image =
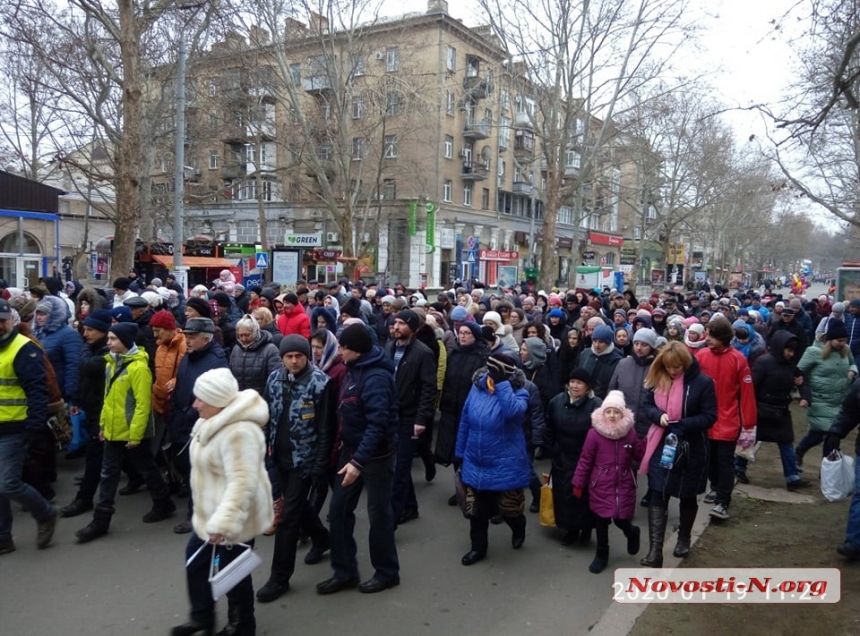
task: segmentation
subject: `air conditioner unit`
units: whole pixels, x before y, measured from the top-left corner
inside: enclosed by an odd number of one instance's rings
[[[340,238],[338,232],[327,232],[326,236],[327,240],[327,242],[331,243],[335,243],[339,242]]]
[[[375,55],[377,61],[381,61],[385,59],[385,53],[382,51],[377,51]]]

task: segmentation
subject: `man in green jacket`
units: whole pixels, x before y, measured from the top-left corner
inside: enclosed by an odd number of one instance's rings
[[[123,459],[127,456],[135,470],[143,476],[153,500],[153,508],[143,518],[144,523],[153,523],[170,517],[175,511],[175,505],[170,497],[167,485],[153,458],[150,444],[140,443],[154,433],[151,409],[152,374],[148,364],[148,355],[135,344],[137,325],[133,323],[117,323],[110,328],[107,339],[105,398],[101,414],[99,437],[105,443],[98,499],[92,522],[75,534],[82,544],[107,534],[113,512]]]

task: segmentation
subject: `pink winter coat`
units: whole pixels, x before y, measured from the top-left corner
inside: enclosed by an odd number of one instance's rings
[[[605,518],[632,519],[636,507],[637,495],[636,474],[633,467],[643,456],[644,444],[635,434],[633,413],[628,409],[624,408],[624,416],[617,424],[611,424],[603,417],[603,409],[599,408],[592,413],[592,428],[588,433],[572,482],[574,488],[588,489],[590,510],[600,517]]]

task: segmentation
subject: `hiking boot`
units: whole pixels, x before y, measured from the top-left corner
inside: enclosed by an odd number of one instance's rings
[[[89,511],[93,509],[93,503],[90,501],[79,499],[75,499],[69,504],[61,509],[61,516],[65,518],[77,516]]]
[[[264,536],[273,536],[277,531],[277,527],[281,522],[284,500],[282,496],[273,501],[273,509],[274,519],[271,526],[263,532]]]
[[[717,495],[715,491],[709,491],[704,497],[703,501],[707,504],[715,504],[716,502],[716,497]]]
[[[786,487],[789,491],[793,491],[808,487],[812,484],[809,480],[800,478],[786,483]]]
[[[96,506],[94,513],[93,520],[84,528],[75,533],[80,543],[86,543],[102,536],[108,533],[113,510],[106,507]]]
[[[6,541],[0,542],[0,555],[10,553],[15,551],[16,547],[12,539]]]
[[[152,509],[142,517],[143,523],[155,523],[166,519],[172,516],[176,510],[175,504],[169,496],[154,500]]]
[[[38,549],[43,549],[48,547],[51,543],[60,514],[59,508],[56,506],[51,506],[51,516],[45,521],[37,525],[37,545]]]
[[[720,503],[712,508],[709,513],[710,516],[718,519],[725,520],[729,519],[729,513],[727,508],[724,504]]]

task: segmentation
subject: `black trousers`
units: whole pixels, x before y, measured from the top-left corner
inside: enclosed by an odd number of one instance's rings
[[[716,504],[724,504],[727,508],[730,504],[735,477],[734,472],[734,455],[736,443],[732,441],[709,440],[709,478],[712,490],[716,492]]]
[[[632,521],[628,519],[608,518],[598,517],[594,515],[594,524],[596,532],[597,544],[598,549],[602,548],[608,548],[608,530],[610,523],[614,522],[617,527],[624,533],[625,537],[632,531],[633,527]]]
[[[86,443],[85,452],[85,465],[83,478],[80,483],[78,492],[75,498],[85,501],[92,501],[97,491],[101,476],[101,471],[104,452],[104,442],[100,441],[97,433],[94,435],[90,435]]]

